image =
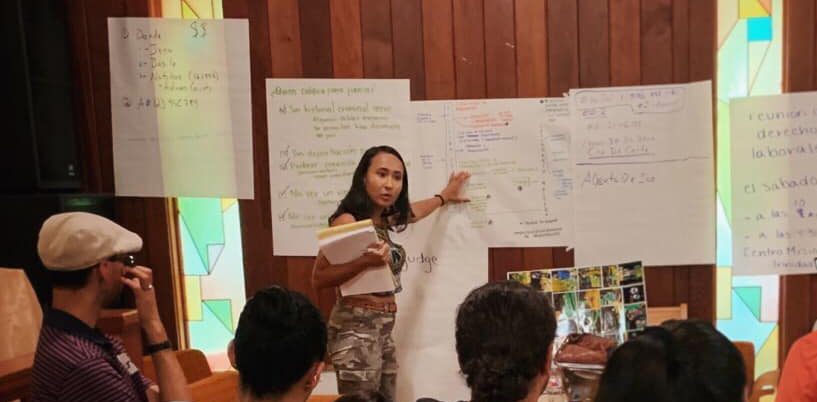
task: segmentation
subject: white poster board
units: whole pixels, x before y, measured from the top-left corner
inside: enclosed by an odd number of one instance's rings
[[[609,261],[642,260],[645,265],[709,264],[715,263],[715,201],[711,86],[709,81],[689,84],[610,88],[578,89],[570,91],[571,113],[574,122],[572,143],[574,166],[575,264],[579,266],[599,265]]]
[[[471,201],[463,206],[472,230],[489,246],[568,246],[572,227],[572,215],[570,193],[570,175],[568,110],[566,102],[556,99],[490,99],[477,100],[411,102],[416,124],[413,139],[418,153],[414,165],[426,179],[418,185],[420,198],[431,196],[444,186],[450,173],[463,170],[472,173],[463,194]]]
[[[817,92],[733,99],[730,106],[731,126],[733,264],[735,275],[786,274],[817,273],[816,261],[817,255]]]
[[[153,18],[108,18],[111,85],[111,103],[115,189],[117,195],[155,197],[224,197],[250,199],[254,197],[253,183],[248,26],[247,20],[189,20]]]
[[[267,110],[269,138],[270,189],[274,250],[275,255],[300,256],[315,256],[317,251],[316,231],[327,226],[327,220],[351,186],[354,171],[364,151],[372,146],[390,145],[404,154],[411,153],[405,140],[410,113],[409,102],[409,80],[392,79],[267,79]]]
[[[466,211],[462,206],[447,206],[423,220],[410,226],[404,232],[394,236],[395,241],[404,245],[407,252],[407,264],[402,275],[403,292],[397,294],[398,311],[394,333],[399,367],[396,401],[413,401],[421,397],[431,397],[444,401],[468,400],[470,392],[461,374],[456,354],[455,329],[456,309],[470,291],[488,281],[488,247],[480,242],[473,231],[469,230],[470,224]]]

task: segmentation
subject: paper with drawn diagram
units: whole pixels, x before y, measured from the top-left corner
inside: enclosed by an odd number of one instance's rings
[[[403,79],[267,79],[267,110],[269,141],[270,192],[274,255],[313,256],[318,252],[314,232],[328,225],[328,218],[334,211],[351,186],[355,169],[364,151],[372,146],[389,145],[404,153],[410,153],[406,139],[410,129],[409,81]]]
[[[631,87],[576,89],[570,91],[570,112],[573,119],[572,141],[575,230],[575,265],[580,266],[598,265],[606,262],[642,259],[645,265],[713,264],[715,260],[715,202],[711,84],[707,81],[688,84]]]
[[[817,273],[817,168],[817,93],[810,92],[737,99],[733,99],[730,106],[731,126],[732,199],[733,263],[735,275],[784,274]]]
[[[246,20],[190,20],[155,18],[109,18],[108,23],[110,60],[112,143],[116,195],[151,197],[218,197],[252,199],[254,194],[248,25]]]
[[[444,187],[451,172],[464,170],[471,173],[463,194],[471,201],[453,208],[468,217],[469,226],[488,246],[568,246],[572,235],[569,115],[566,101],[562,99],[489,99],[484,100],[434,101],[412,102],[415,129],[413,139],[417,153],[413,157],[413,170],[409,174],[424,178],[412,191],[417,199],[429,197]]]

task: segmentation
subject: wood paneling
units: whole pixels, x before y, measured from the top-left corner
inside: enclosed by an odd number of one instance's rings
[[[381,0],[361,0],[361,21],[363,56],[364,78],[394,78],[391,15],[390,2]]]
[[[422,4],[423,26],[424,60],[426,79],[426,99],[430,100],[445,99],[454,99],[456,95],[456,84],[454,64],[453,8],[452,0],[423,0]]]
[[[454,63],[456,82],[456,99],[486,98],[485,35],[483,2],[479,0],[453,0]]]
[[[484,0],[485,40],[486,93],[489,98],[512,98],[517,96],[516,45],[515,37],[514,6],[514,0]]]
[[[421,0],[393,0],[391,9],[392,14],[391,19],[393,35],[394,72],[394,78],[410,78],[411,100],[424,100],[426,97],[424,59],[424,50],[425,44],[423,38],[422,5]]]
[[[618,86],[638,85],[641,81],[641,70],[640,59],[641,55],[640,40],[640,0],[611,0],[609,4],[610,26],[610,63],[611,85]]]
[[[330,0],[331,20],[332,59],[335,78],[363,78],[363,57],[361,23],[361,11],[360,0]],[[279,55],[276,51],[273,55]]]
[[[784,14],[783,79],[785,92],[817,91],[817,6],[813,0],[786,0],[784,4]],[[817,274],[784,276],[780,278],[780,310],[779,323],[780,327],[779,354],[781,368],[790,347],[797,339],[810,332],[813,324],[817,319]]]
[[[549,97],[560,97],[571,89],[579,87],[579,70],[578,29],[578,8],[576,0],[547,0],[547,24],[549,91]]]
[[[516,51],[517,65],[517,93],[519,97],[537,97],[548,96],[548,66],[546,32],[547,28],[546,3],[541,0],[517,0],[515,4]]]
[[[650,0],[641,3],[641,84],[663,84],[672,82],[672,65],[673,61],[672,32],[673,15],[672,10],[672,0]]]
[[[610,85],[609,26],[609,12],[607,0],[585,0],[578,3],[579,49],[579,82],[581,87],[605,87]]]

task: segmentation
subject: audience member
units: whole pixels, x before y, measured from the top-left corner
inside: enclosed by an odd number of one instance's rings
[[[274,401],[278,402],[305,401],[319,382],[327,347],[327,328],[317,308],[303,294],[276,286],[258,292],[247,302],[240,316],[234,339],[230,344],[228,353],[232,364],[239,371],[242,402]]]
[[[374,390],[362,390],[351,393],[345,394],[339,398],[333,402],[389,402],[383,394],[378,391]]]
[[[795,342],[788,352],[778,386],[776,398],[776,402],[817,402],[817,332],[813,332],[802,337]]]
[[[32,401],[125,401],[190,400],[190,394],[184,375],[171,348],[164,328],[159,317],[150,269],[135,265],[132,253],[141,250],[142,238],[109,220],[94,214],[75,212],[54,215],[47,219],[40,230],[37,248],[42,263],[50,272],[53,288],[52,308],[46,309],[32,371]],[[134,293],[139,320],[148,344],[147,350],[153,357],[159,383],[158,390],[142,375],[126,353],[120,341],[99,332],[95,327],[102,309],[118,299],[124,284]]]
[[[535,402],[547,386],[552,349],[556,326],[555,316],[550,303],[544,293],[513,281],[500,281],[486,284],[471,291],[459,307],[457,312],[455,336],[459,365],[471,392],[470,402]],[[425,398],[419,401],[435,401]]]
[[[744,402],[746,380],[742,356],[733,343],[708,323],[693,321],[669,321],[658,327],[649,327],[640,335],[622,345],[613,352],[600,381],[596,402],[629,402],[633,401],[672,402]]]

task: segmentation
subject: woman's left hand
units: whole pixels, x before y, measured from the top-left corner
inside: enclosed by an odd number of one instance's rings
[[[462,187],[466,180],[470,177],[470,173],[466,171],[461,171],[459,172],[452,172],[448,183],[440,194],[444,199],[446,204],[450,203],[454,204],[464,202],[468,202],[469,200],[461,195]]]

